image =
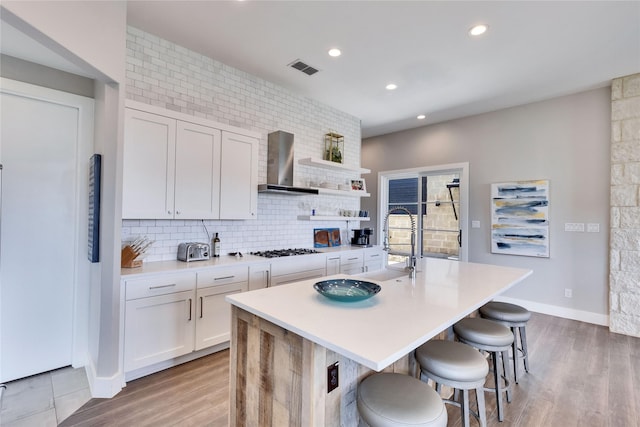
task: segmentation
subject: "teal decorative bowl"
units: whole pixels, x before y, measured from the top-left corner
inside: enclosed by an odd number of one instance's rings
[[[314,289],[322,295],[330,299],[343,302],[352,302],[364,300],[369,298],[380,292],[381,287],[374,283],[360,280],[350,279],[332,279],[318,282],[314,284]]]

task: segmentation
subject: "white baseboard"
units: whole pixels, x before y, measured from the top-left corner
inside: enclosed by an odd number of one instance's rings
[[[92,398],[111,398],[120,392],[125,384],[123,375],[120,372],[110,377],[98,377],[92,360],[89,356],[88,362],[85,368],[88,380]]]
[[[530,311],[583,322],[609,327],[609,315],[601,314],[579,310],[528,301],[500,296],[495,298],[496,301],[506,302],[516,304],[526,308]]]
[[[220,344],[210,347],[175,358],[160,362],[141,368],[131,371],[125,373],[124,380],[128,382],[181,364],[194,360],[225,349],[229,348],[229,340]]]

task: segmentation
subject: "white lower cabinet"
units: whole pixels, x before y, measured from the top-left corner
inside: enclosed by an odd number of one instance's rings
[[[125,293],[126,297],[125,310],[124,371],[130,371],[183,355],[193,351],[194,345],[195,305],[195,274],[168,274],[142,279],[126,280],[125,285]]]
[[[230,322],[230,304],[225,301],[225,296],[231,294],[248,290],[248,266],[242,267],[222,267],[196,273],[169,273],[125,281],[124,362],[124,371],[129,372],[229,341],[231,327]]]
[[[166,368],[186,358],[194,358],[199,356],[189,354],[228,342],[230,338],[231,305],[224,300],[227,295],[341,273],[354,274],[382,269],[384,261],[384,253],[379,248],[352,249],[340,253],[307,255],[302,257],[289,257],[254,263],[206,268],[198,271],[157,273],[123,280],[124,290],[124,371],[138,377]]]
[[[267,262],[261,262],[249,265],[249,290],[255,290],[270,287],[271,264]]]
[[[224,300],[226,296],[247,290],[247,281],[228,285],[209,287],[197,290],[196,328],[195,349],[197,351],[218,344],[229,341],[230,337],[231,323],[231,308],[229,303]]]
[[[331,255],[327,255],[326,262],[326,276],[338,274],[340,273],[340,258],[341,258],[339,254],[329,254]]]
[[[380,248],[372,247],[370,248],[356,249],[349,251],[343,252],[338,255],[327,255],[327,275],[339,273],[353,275],[382,269],[384,265],[384,251]]]
[[[322,277],[326,275],[326,256],[323,254],[316,254],[300,257],[293,257],[277,258],[271,265],[271,269],[270,286],[277,286],[309,279]]]
[[[206,270],[197,273],[197,303],[195,351],[229,341],[231,328],[231,308],[229,303],[225,301],[225,295],[248,291],[248,265],[240,266],[219,267]]]
[[[340,273],[352,275],[353,274],[359,274],[363,272],[364,253],[360,250],[361,251],[351,251],[344,253],[340,255]]]
[[[364,251],[364,267],[363,272],[377,271],[383,269],[385,261],[384,252],[381,248],[377,248],[366,248]]]

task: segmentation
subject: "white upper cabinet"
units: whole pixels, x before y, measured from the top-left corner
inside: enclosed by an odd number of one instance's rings
[[[221,135],[220,130],[195,124],[178,121],[175,160],[175,219],[218,219],[220,210],[220,169]]]
[[[176,132],[176,120],[169,118],[136,110],[126,109],[125,114],[125,132],[123,174],[123,218],[156,219],[168,219],[173,218]]]
[[[123,172],[123,218],[136,219],[256,219],[257,213],[258,134],[155,107],[128,101],[125,118],[125,138]]]
[[[220,219],[257,219],[258,155],[258,138],[222,131],[222,156],[223,161],[221,165]]]

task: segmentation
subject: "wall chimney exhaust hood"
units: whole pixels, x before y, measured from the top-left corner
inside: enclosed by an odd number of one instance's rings
[[[266,192],[296,195],[315,194],[319,193],[317,189],[297,187],[293,187],[294,147],[294,135],[290,133],[282,131],[277,131],[268,134],[267,183],[258,185],[258,192]]]

